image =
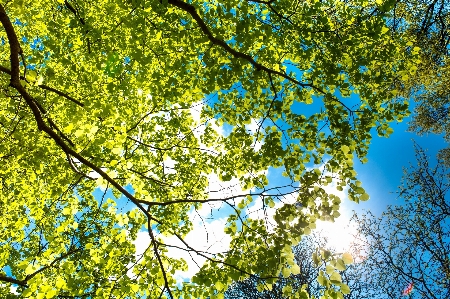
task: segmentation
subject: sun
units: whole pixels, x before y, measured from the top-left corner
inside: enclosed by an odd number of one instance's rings
[[[341,213],[341,216],[337,218],[334,222],[324,221],[317,220],[316,227],[315,231],[320,233],[322,237],[326,238],[327,246],[328,248],[336,250],[336,252],[340,252],[342,253],[351,251],[352,244],[354,244],[356,239],[357,231],[356,227],[349,225],[350,218],[347,214],[349,213]]]

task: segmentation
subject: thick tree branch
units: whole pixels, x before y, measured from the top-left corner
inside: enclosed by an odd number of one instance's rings
[[[74,162],[70,156],[71,155],[66,154],[69,164],[74,171],[75,172],[81,175],[81,176],[91,180],[95,180],[95,179],[85,174],[79,170],[77,168],[75,164],[74,163]]]
[[[75,17],[77,17],[81,24],[84,25],[85,25],[85,21],[84,20],[79,14],[77,10],[66,0],[64,2],[64,3],[69,10],[73,13]]]
[[[2,281],[18,285],[25,287],[28,287],[27,283],[24,281],[18,280],[14,278],[10,277],[0,274],[0,281]]]
[[[81,107],[84,107],[84,104],[81,102],[77,100],[65,93],[54,88],[50,87],[46,85],[41,84],[37,86],[45,90],[51,91],[71,101]]]
[[[22,50],[21,50],[16,33],[4,9],[3,5],[0,4],[0,21],[5,29],[10,46],[10,50],[11,76],[11,86],[14,83],[18,83],[20,86],[20,65],[18,56]]]
[[[73,142],[60,130],[50,117],[47,116],[47,119],[50,124],[50,126],[54,128],[61,136],[64,139],[73,147],[75,146]],[[45,109],[35,100],[34,101],[34,102],[39,110],[45,115],[47,115],[47,113]],[[55,89],[49,87],[45,85],[40,85],[41,88],[54,91],[58,94],[65,94]],[[8,69],[2,66],[0,66],[0,71],[1,71],[10,75],[11,75],[11,71]],[[20,79],[25,79],[25,77],[20,76]],[[72,99],[76,101],[78,100]],[[82,103],[79,104],[83,105]]]

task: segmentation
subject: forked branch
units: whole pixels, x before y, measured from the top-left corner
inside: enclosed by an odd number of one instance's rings
[[[19,55],[21,51],[19,42],[13,26],[3,6],[0,3],[0,21],[5,29],[10,47],[10,61],[11,65],[10,78],[10,86],[16,89],[23,98],[32,111],[39,130],[43,131],[48,134],[65,153],[73,157],[99,174],[103,178],[118,190],[131,201],[150,219],[152,219],[152,217],[147,211],[145,207],[130,193],[126,190],[116,181],[107,174],[98,166],[88,160],[80,154],[69,147],[61,137],[46,124],[43,118],[38,104],[22,85],[20,81],[20,70]]]

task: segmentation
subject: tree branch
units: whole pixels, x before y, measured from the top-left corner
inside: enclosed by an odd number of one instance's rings
[[[137,199],[107,174],[100,168],[69,147],[60,136],[49,127],[44,121],[37,103],[28,93],[25,88],[21,85],[20,78],[20,73],[19,54],[21,51],[19,42],[13,26],[6,13],[3,6],[0,3],[0,20],[7,34],[8,41],[10,45],[11,76],[10,81],[10,86],[16,89],[25,100],[27,104],[31,109],[37,124],[39,130],[43,131],[48,134],[65,153],[70,155],[99,174],[103,178],[128,198],[150,219],[152,219],[152,217]]]
[[[61,91],[43,84],[39,84],[41,85],[38,85],[39,88],[53,92],[71,101],[81,107],[84,107],[84,104],[65,93]],[[10,75],[12,74],[10,70],[0,65],[0,71]],[[21,76],[20,79],[25,79],[25,78]]]
[[[46,85],[41,84],[37,86],[45,90],[51,91],[71,101],[81,107],[84,107],[84,104],[81,102],[77,100],[65,93],[54,88],[50,87]]]
[[[158,250],[158,243],[153,233],[153,231],[151,227],[151,219],[149,218],[147,219],[148,233],[151,239],[151,241],[153,245],[153,250],[156,256],[162,272],[165,286],[170,296],[170,298],[174,299],[174,297],[171,291],[167,277],[166,271],[163,264],[161,257]]]
[[[197,23],[203,32],[209,39],[213,44],[218,45],[231,54],[236,58],[240,58],[246,60],[251,64],[258,70],[262,70],[270,74],[274,74],[282,77],[300,86],[305,87],[310,87],[314,89],[323,93],[320,89],[311,84],[301,82],[279,71],[274,70],[267,67],[257,62],[248,54],[237,51],[232,48],[224,41],[215,37],[209,29],[206,24],[197,12],[194,6],[180,0],[168,0],[168,3],[177,7],[189,13],[192,17]]]
[[[82,248],[73,248],[54,260],[48,265],[41,268],[35,272],[27,276],[26,277],[24,280],[25,283],[32,278],[38,274],[44,271],[49,268],[53,267],[55,263],[56,263],[62,260],[68,256],[75,253],[82,250],[80,249]]]
[[[18,280],[14,278],[10,277],[0,274],[0,281],[8,282],[14,284],[19,285],[24,287],[28,287],[27,283],[24,281]]]

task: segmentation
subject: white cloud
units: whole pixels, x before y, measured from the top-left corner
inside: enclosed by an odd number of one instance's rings
[[[224,229],[226,222],[226,218],[220,218],[209,222],[204,222],[199,219],[194,222],[194,228],[184,239],[185,242],[194,249],[200,252],[207,252],[207,257],[228,250],[230,241],[231,241],[230,236],[224,233]],[[169,250],[168,255],[174,258],[183,258],[186,262],[188,266],[188,271],[177,271],[175,274],[179,280],[189,279],[198,272],[200,268],[206,260],[206,258],[197,254],[194,252],[190,252],[183,250],[173,248]],[[184,248],[185,247],[183,243],[175,237],[165,239],[166,244],[170,244]]]
[[[253,134],[257,132],[257,130],[262,128],[261,120],[258,120],[258,121],[252,118],[250,124],[245,126],[247,130],[251,132]]]
[[[165,174],[172,174],[176,173],[175,168],[175,164],[178,163],[169,157],[167,157],[164,161],[163,163],[164,171]]]
[[[135,255],[138,257],[142,256],[148,247],[150,243],[150,238],[147,231],[140,231],[139,233],[138,231],[137,237],[134,243],[136,250]]]
[[[245,126],[248,131],[251,131],[249,132],[255,135],[259,128],[260,131],[264,129],[263,128],[262,120],[257,120],[252,118],[250,124]],[[255,141],[253,145],[253,147],[255,151],[259,151],[263,143],[259,141]]]
[[[193,119],[197,126],[193,131],[194,136],[199,140],[200,140],[200,136],[204,133],[206,126],[206,124],[201,122],[201,112],[205,104],[202,102],[198,102],[193,104],[190,108],[190,112]],[[225,130],[222,125],[222,127],[217,126],[216,121],[215,119],[210,119],[208,122],[212,127],[219,135],[224,136],[225,134]]]
[[[200,209],[191,211],[189,215],[193,225],[192,231],[187,234],[184,241],[195,250],[207,252],[207,256],[228,250],[231,237],[223,232],[226,224],[226,217],[220,217],[222,210],[226,208],[227,204],[220,201],[204,203]],[[174,274],[178,282],[189,279],[199,271],[199,267],[202,266],[206,259],[196,253],[185,250],[169,247],[167,255],[173,258],[181,258],[185,260],[188,266],[188,271],[178,271]],[[221,182],[215,174],[208,175],[209,183],[207,191],[210,195],[210,198],[224,198],[244,194],[240,187],[238,179],[234,179],[228,182]],[[138,237],[134,243],[136,247],[136,258],[140,257],[144,252],[151,242],[147,232],[142,231],[138,233]],[[188,249],[177,237],[173,236],[168,237],[160,236],[165,244]],[[132,276],[131,271],[128,275]]]
[[[21,295],[17,292],[17,286],[15,286],[11,285],[10,288],[10,293],[17,295]]]

